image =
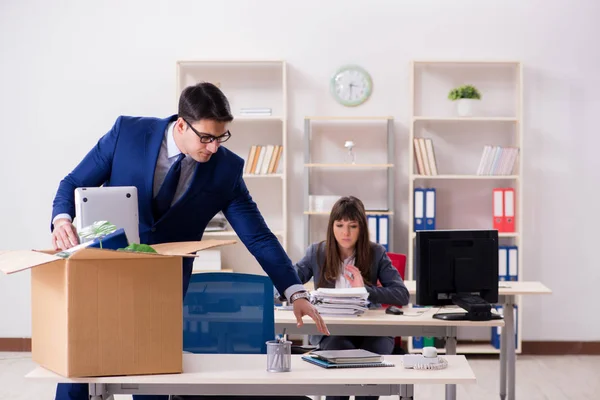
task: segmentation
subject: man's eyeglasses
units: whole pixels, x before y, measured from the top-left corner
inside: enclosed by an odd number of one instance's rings
[[[211,143],[216,140],[218,143],[222,143],[228,140],[231,136],[231,134],[229,130],[227,131],[223,134],[219,136],[214,136],[206,133],[202,133],[196,130],[188,121],[184,119],[184,120],[190,128],[200,139],[201,143],[202,143],[206,144]]]

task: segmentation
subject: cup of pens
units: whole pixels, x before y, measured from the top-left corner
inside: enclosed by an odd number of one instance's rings
[[[286,340],[286,335],[284,334],[280,339],[272,340],[266,342],[267,350],[267,372],[289,372],[291,369],[291,346],[292,342]]]

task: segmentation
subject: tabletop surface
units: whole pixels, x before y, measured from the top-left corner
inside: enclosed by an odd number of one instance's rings
[[[504,326],[504,320],[474,321],[451,321],[438,319],[431,317],[436,313],[440,311],[440,307],[430,308],[417,308],[403,307],[403,315],[386,314],[384,309],[367,310],[364,314],[357,316],[341,316],[323,315],[322,317],[327,325],[348,325],[393,326],[397,325],[412,326],[458,326],[481,327]],[[296,318],[291,310],[276,309],[275,314],[275,323],[280,325],[283,324],[296,324]],[[457,307],[452,307],[448,308],[444,308],[441,312],[466,312],[462,309]],[[303,318],[304,324],[315,324],[311,318]]]
[[[552,292],[550,289],[540,282],[534,281],[499,281],[499,295],[515,295],[538,294],[551,294]],[[416,281],[407,281],[404,282],[410,294],[416,294]]]
[[[550,294],[553,292],[542,283],[537,281],[499,281],[499,295],[515,295]],[[404,282],[410,294],[412,295],[416,294],[416,281],[412,280],[405,280]],[[314,290],[314,285],[311,280],[304,285],[309,290]]]
[[[65,378],[42,367],[38,367],[25,376],[30,379],[41,379],[58,383],[150,384],[207,384],[230,385],[292,385],[373,384],[385,385],[416,384],[476,383],[476,378],[465,357],[461,355],[443,356],[448,362],[448,367],[441,370],[416,370],[403,368],[402,355],[385,355],[384,361],[394,363],[395,367],[366,368],[325,369],[302,360],[300,355],[292,355],[291,371],[276,373],[266,371],[267,356],[250,354],[183,354],[184,373],[178,374],[77,378]]]

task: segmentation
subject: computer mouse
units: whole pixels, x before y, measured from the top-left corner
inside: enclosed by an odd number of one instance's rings
[[[399,315],[403,315],[403,311],[398,307],[394,306],[390,306],[386,309],[385,313],[388,314]]]

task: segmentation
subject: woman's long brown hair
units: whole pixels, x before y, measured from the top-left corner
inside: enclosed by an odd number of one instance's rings
[[[334,231],[334,225],[336,221],[356,221],[359,226],[359,232],[358,239],[355,246],[355,265],[361,272],[365,285],[371,285],[371,250],[366,213],[362,201],[353,196],[341,197],[334,205],[330,214],[325,243],[325,258],[320,266],[321,272],[319,283],[320,288],[328,282],[335,282],[339,274],[342,263],[339,247],[335,238]]]

